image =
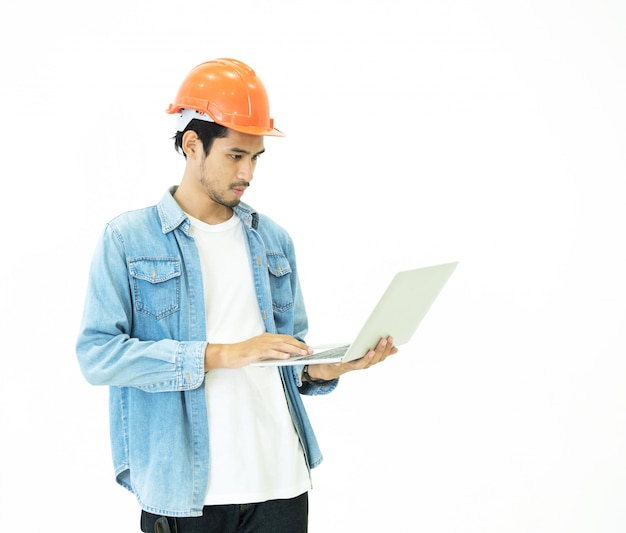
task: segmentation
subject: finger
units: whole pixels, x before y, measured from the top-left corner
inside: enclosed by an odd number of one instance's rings
[[[376,350],[370,350],[361,358],[356,360],[349,363],[348,364],[352,365],[352,370],[359,370],[366,369],[375,364],[376,358]]]
[[[392,347],[386,338],[381,338],[374,351],[374,354],[370,362],[370,366],[376,364],[381,361],[385,359]]]
[[[286,337],[278,340],[270,346],[272,351],[288,357],[292,355],[299,355],[304,356],[313,354],[312,348],[292,337]]]
[[[397,351],[397,350],[393,345],[393,338],[390,336],[386,338],[381,338],[375,349],[372,356],[367,365],[366,368],[368,368],[385,360],[394,350]]]
[[[286,335],[265,333],[259,336],[242,343],[242,347],[248,355],[252,357],[252,360],[281,359],[287,359],[294,355],[309,355],[313,352],[310,348],[293,337]]]
[[[286,344],[291,353],[296,353],[300,355],[311,355],[315,352],[311,347],[306,344],[301,342],[297,339],[291,337]]]
[[[392,336],[388,336],[386,340],[386,344],[384,348],[383,355],[380,360],[382,360],[386,359],[389,355],[396,353],[397,353],[398,349],[394,346],[394,340]]]

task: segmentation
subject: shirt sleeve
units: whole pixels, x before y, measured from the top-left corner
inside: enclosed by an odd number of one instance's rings
[[[181,391],[200,387],[204,378],[204,357],[207,341],[182,341],[171,338],[138,338],[132,334],[133,310],[127,265],[121,237],[108,225],[95,250],[90,269],[82,321],[76,345],[76,352],[81,370],[89,383],[96,385],[125,386],[136,387],[150,392]]]
[[[305,365],[295,365],[291,367],[296,384],[301,395],[302,394],[311,396],[328,394],[336,388],[339,382],[339,378],[333,380],[323,381],[317,381],[313,383],[302,380],[302,372]]]

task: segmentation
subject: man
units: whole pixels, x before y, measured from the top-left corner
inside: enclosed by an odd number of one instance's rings
[[[264,85],[249,66],[233,59],[219,59],[198,65],[188,74],[168,112],[179,115],[175,145],[185,158],[184,174],[178,186],[170,188],[156,206],[122,214],[107,224],[93,258],[76,356],[89,383],[109,386],[112,450],[117,482],[134,493],[141,507],[141,531],[298,533],[307,531],[310,470],[323,459],[300,396],[332,392],[341,374],[375,365],[397,351],[389,337],[360,359],[346,364],[274,367],[249,365],[265,359],[313,352],[304,342],[307,321],[291,238],[279,225],[241,202],[264,148],[264,136],[283,136],[274,126]]]

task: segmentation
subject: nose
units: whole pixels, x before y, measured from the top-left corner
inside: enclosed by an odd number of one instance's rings
[[[240,179],[247,181],[251,181],[253,178],[255,163],[251,158],[242,158],[238,167],[237,176]]]

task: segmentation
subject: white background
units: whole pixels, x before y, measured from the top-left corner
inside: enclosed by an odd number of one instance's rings
[[[626,530],[626,403],[624,235],[626,213],[622,183],[626,174],[626,4],[621,0],[427,0],[164,2],[133,1],[85,2],[35,0],[4,5],[0,18],[2,127],[1,132],[2,301],[1,472],[3,522],[19,516],[22,531],[36,531],[45,520],[51,531],[138,531],[138,509],[132,495],[114,483],[109,451],[106,389],[85,384],[73,354],[91,253],[106,221],[123,210],[153,204],[182,174],[183,160],[172,148],[174,118],[164,113],[187,72],[200,61],[229,56],[248,62],[265,82],[277,127],[288,136],[269,140],[246,201],[284,225],[295,239],[310,320],[310,342],[350,338],[395,271],[455,259],[461,263],[414,338],[395,358],[369,371],[348,375],[332,396],[305,399],[326,459],[313,475],[311,533],[359,532],[498,533],[621,533]]]

